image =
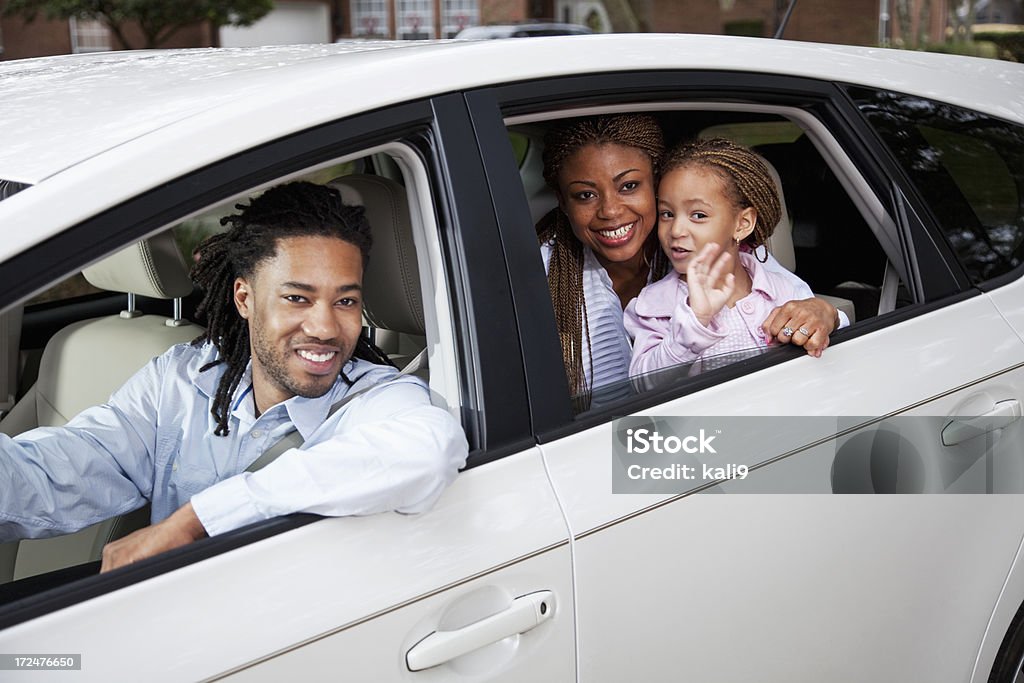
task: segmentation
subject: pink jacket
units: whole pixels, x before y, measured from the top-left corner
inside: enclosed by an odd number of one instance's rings
[[[726,312],[724,308],[713,318],[709,327],[704,327],[697,319],[687,303],[688,287],[676,272],[671,272],[659,281],[648,285],[629,303],[624,313],[624,323],[627,333],[634,339],[630,372],[632,376],[677,364],[695,361],[730,335],[717,324]],[[735,303],[735,310],[742,320],[748,334],[741,347],[766,346],[768,342],[760,326],[775,307],[792,300],[802,298],[797,292],[794,282],[779,274],[767,270],[750,253],[740,252],[739,259],[752,278],[752,292]]]

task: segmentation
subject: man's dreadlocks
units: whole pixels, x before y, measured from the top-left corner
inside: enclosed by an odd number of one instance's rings
[[[248,322],[239,315],[234,304],[234,283],[237,277],[251,278],[258,266],[276,255],[278,240],[294,237],[331,237],[343,240],[360,248],[364,269],[368,262],[372,238],[363,207],[344,205],[338,190],[306,182],[297,182],[271,188],[247,205],[235,205],[241,213],[221,218],[221,225],[231,225],[226,232],[209,237],[197,249],[198,259],[191,272],[192,280],[205,294],[197,309],[197,317],[207,325],[206,332],[193,341],[194,346],[212,342],[217,349],[219,358],[199,369],[203,372],[224,362],[228,368],[218,384],[211,413],[217,421],[216,435],[227,435],[231,399],[249,362],[251,350]],[[352,356],[378,364],[394,365],[382,351],[361,335]],[[351,381],[342,371],[341,376],[350,385]]]

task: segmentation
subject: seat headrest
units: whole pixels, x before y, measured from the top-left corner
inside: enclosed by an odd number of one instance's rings
[[[165,231],[123,249],[84,269],[83,274],[92,285],[101,289],[162,299],[172,299],[186,296],[193,290],[187,267],[178,248],[171,231]]]
[[[379,176],[355,174],[333,179],[327,185],[340,191],[345,204],[363,206],[372,232],[373,242],[369,263],[363,282],[364,317],[374,327],[416,335],[425,335],[424,315],[417,259],[407,198],[405,189],[393,180]]]
[[[780,219],[767,243],[768,249],[780,264],[791,272],[796,273],[795,252],[792,234],[793,229],[792,220],[788,210],[780,176],[777,170],[767,159],[762,156],[762,160],[765,164],[777,187],[781,210]]]

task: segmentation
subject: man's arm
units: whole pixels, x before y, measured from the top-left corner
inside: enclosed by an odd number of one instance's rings
[[[363,515],[387,511],[414,513],[429,509],[465,463],[468,447],[460,424],[445,411],[430,404],[428,388],[412,377],[402,377],[365,392],[329,419],[301,449],[291,449],[256,473],[244,473],[227,479],[192,497],[193,509],[207,532],[212,536],[258,521],[295,512],[308,512],[330,516]]]
[[[156,389],[159,385],[160,369],[158,357],[139,371],[113,395],[108,403],[85,410],[63,427],[47,427],[35,429],[13,438],[0,434],[0,541],[53,536],[72,532],[108,518],[137,508],[144,504],[152,487],[152,455],[156,429]]]

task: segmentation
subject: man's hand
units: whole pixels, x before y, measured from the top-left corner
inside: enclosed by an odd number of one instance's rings
[[[822,299],[812,298],[804,300],[794,300],[774,309],[765,320],[762,326],[769,339],[801,346],[812,356],[819,358],[829,343],[829,335],[838,325],[839,318],[837,308]]]
[[[162,522],[139,530],[106,545],[103,550],[101,573],[115,569],[192,542],[206,535],[205,530],[194,512],[191,503],[187,503]]]

